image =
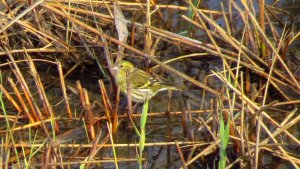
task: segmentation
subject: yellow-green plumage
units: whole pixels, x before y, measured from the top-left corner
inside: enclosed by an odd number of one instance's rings
[[[155,96],[158,92],[166,90],[178,90],[175,86],[166,85],[154,78],[150,75],[144,71],[140,69],[134,67],[132,63],[122,60],[124,61],[119,61],[114,68],[117,71],[115,79],[117,84],[122,92],[127,95],[127,82],[130,83],[131,89],[131,97],[132,101],[137,102],[144,102],[147,98],[148,100]]]

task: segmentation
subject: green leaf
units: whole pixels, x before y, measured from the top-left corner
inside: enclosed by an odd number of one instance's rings
[[[148,112],[149,106],[148,100],[147,99],[143,106],[142,114],[140,123],[141,127],[141,130],[143,127],[144,129],[146,124]]]

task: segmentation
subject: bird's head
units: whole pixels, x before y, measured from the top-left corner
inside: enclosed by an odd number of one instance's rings
[[[123,60],[121,61],[119,61],[113,69],[117,71],[118,72],[124,72],[122,73],[131,72],[134,70],[134,65],[131,63],[127,61]]]

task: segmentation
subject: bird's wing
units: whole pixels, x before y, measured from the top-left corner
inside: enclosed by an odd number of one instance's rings
[[[150,89],[154,92],[165,90],[178,90],[176,87],[166,84],[153,77],[147,73],[142,70],[138,69],[135,69],[135,70],[128,74],[128,79],[132,86],[131,87],[135,89]]]
[[[152,76],[145,72],[139,69],[135,69],[135,70],[130,73],[129,72],[128,79],[132,86],[132,88],[147,88],[153,84],[154,82],[155,84],[155,80]]]

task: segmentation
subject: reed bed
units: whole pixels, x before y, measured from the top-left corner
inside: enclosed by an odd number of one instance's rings
[[[1,67],[0,155],[0,168],[193,168],[261,168],[279,167],[300,168],[300,136],[299,131],[300,75],[299,71],[300,59],[298,55],[299,35],[297,28],[297,18],[287,4],[281,3],[266,4],[265,0],[255,1],[231,1],[213,2],[219,8],[214,10],[213,5],[203,1],[129,1],[45,0],[26,1],[0,1],[0,12],[2,24],[0,28],[1,40],[0,47]],[[120,93],[114,81],[114,73],[112,68],[116,62],[123,59],[128,60],[152,75],[170,82],[183,89],[182,91],[168,94],[163,93],[149,101],[149,105],[136,104],[128,105],[125,96]]]

